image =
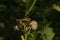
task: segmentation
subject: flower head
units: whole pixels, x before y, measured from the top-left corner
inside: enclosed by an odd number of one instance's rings
[[[19,30],[18,26],[15,26],[14,29],[19,31]]]
[[[32,30],[36,30],[38,27],[38,23],[37,22],[33,20],[33,21],[30,22],[30,23]]]

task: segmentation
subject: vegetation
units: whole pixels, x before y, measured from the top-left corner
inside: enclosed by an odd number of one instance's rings
[[[60,1],[58,0],[0,0],[0,40],[60,40]]]

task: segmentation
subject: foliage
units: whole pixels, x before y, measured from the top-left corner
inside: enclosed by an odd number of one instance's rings
[[[56,33],[54,33],[52,28],[48,26],[44,27],[44,28],[42,32],[42,36],[41,34],[42,37],[40,37],[44,39],[42,40],[53,40],[53,38],[55,34]],[[48,25],[48,24],[47,23],[47,25]]]
[[[3,37],[0,37],[0,40],[3,40]]]
[[[59,26],[60,23],[60,15],[57,13],[60,13],[60,3],[59,5],[60,1],[58,0],[0,0],[0,27],[1,25],[0,30],[2,33],[1,32],[0,34],[2,34],[2,36],[8,40],[18,40],[20,38],[22,38],[22,40],[25,40],[23,39],[28,40],[53,40],[53,38],[55,34],[54,32],[56,31],[56,29],[57,29],[57,32],[55,33],[59,32],[58,33],[60,32],[58,29],[59,28],[60,24]],[[36,25],[33,27],[31,27],[33,26],[28,24],[31,23],[33,20],[37,22],[37,25]],[[28,25],[29,27],[26,28],[22,27],[25,25]],[[31,18],[29,20],[31,21],[26,21],[27,20],[24,18]],[[22,22],[22,20],[19,20],[21,19],[26,20],[24,21]],[[16,19],[19,19],[18,23],[16,20]],[[20,33],[20,30],[22,34],[20,35],[19,31]],[[37,28],[38,29],[34,30],[33,29]],[[17,37],[17,39],[16,39],[13,37]],[[52,22],[50,25],[49,22]],[[58,25],[58,28],[54,28],[56,27],[55,26],[57,27]],[[25,24],[23,26],[22,25],[23,24]],[[1,26],[4,25],[4,27]],[[25,34],[29,33],[28,34],[28,35]],[[38,27],[35,27],[37,26],[38,25]],[[6,38],[9,38],[10,39],[8,39]],[[19,24],[21,23],[22,23],[22,24]],[[49,26],[46,26],[47,25]]]

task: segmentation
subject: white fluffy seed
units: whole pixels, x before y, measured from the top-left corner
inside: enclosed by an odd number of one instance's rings
[[[37,22],[33,20],[33,21],[30,22],[30,23],[32,30],[36,30],[38,27],[38,23]]]

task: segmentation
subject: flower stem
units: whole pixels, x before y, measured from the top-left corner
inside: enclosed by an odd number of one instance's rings
[[[27,17],[27,16],[30,12],[34,6],[36,2],[36,0],[34,0],[31,6],[28,11],[27,13],[26,11],[25,17]]]

